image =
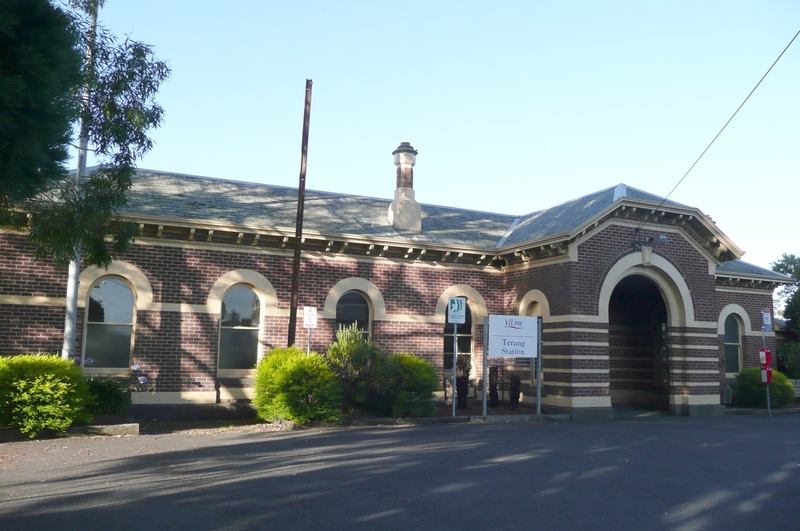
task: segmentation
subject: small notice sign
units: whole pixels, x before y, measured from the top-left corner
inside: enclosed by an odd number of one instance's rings
[[[458,324],[464,324],[466,321],[466,305],[467,307],[466,299],[462,297],[452,297],[449,299],[448,310],[448,319],[449,323]]]
[[[538,317],[516,316],[489,316],[489,330],[488,357],[511,357],[534,358],[538,357],[539,349]]]
[[[304,307],[303,318],[303,328],[317,328],[317,307]]]
[[[771,332],[772,330],[771,312],[769,308],[763,308],[762,311],[762,327],[765,332]]]

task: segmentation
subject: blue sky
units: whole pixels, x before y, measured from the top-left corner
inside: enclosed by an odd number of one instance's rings
[[[143,168],[290,186],[298,183],[305,79],[314,81],[307,179],[307,188],[392,198],[396,177],[391,152],[404,140],[419,150],[415,172],[416,197],[419,202],[514,214],[533,212],[620,183],[663,196],[670,192],[800,28],[800,1],[534,1],[522,2],[424,1],[311,2],[307,1],[107,0],[99,21],[116,34],[149,43],[174,71],[157,98],[167,112],[163,126],[152,134],[157,146],[138,165]],[[800,189],[800,41],[799,37],[722,135],[670,199],[702,209],[746,253],[744,260],[766,267],[783,253],[800,254],[800,239],[796,211]]]

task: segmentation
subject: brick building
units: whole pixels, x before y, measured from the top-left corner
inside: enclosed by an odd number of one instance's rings
[[[458,351],[472,353],[473,375],[481,374],[483,318],[489,314],[542,316],[543,322],[543,409],[549,412],[570,412],[576,417],[611,417],[615,406],[633,403],[671,410],[675,414],[713,414],[721,412],[721,392],[729,378],[743,367],[756,365],[761,339],[761,309],[772,307],[772,290],[789,277],[740,261],[742,251],[700,211],[621,184],[539,212],[517,216],[418,204],[413,192],[413,170],[417,152],[406,142],[393,152],[397,175],[393,201],[309,190],[306,194],[299,305],[318,308],[318,327],[311,332],[311,349],[324,352],[338,325],[358,322],[377,344],[392,352],[412,352],[444,370],[452,353],[452,329],[446,323],[447,300],[454,295],[467,298],[469,323],[458,327]],[[252,367],[269,347],[286,345],[290,306],[297,189],[141,170],[137,171],[125,215],[141,224],[141,233],[132,249],[107,269],[83,268],[79,291],[78,351],[94,362],[84,367],[85,373],[127,376],[133,363],[148,380],[145,392],[134,393],[135,404],[209,403],[248,397]],[[0,354],[61,350],[67,273],[47,263],[35,263],[24,234],[0,230]],[[499,360],[507,369],[533,375],[519,360]],[[306,346],[306,330],[298,327],[297,343]],[[766,333],[767,345],[775,344],[774,334]]]

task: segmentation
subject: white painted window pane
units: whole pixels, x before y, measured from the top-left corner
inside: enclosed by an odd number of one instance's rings
[[[129,324],[133,323],[134,300],[131,288],[123,281],[119,279],[109,278],[100,281],[91,289],[89,304],[88,321],[95,323],[125,323]]]
[[[725,353],[726,372],[731,373],[736,373],[740,371],[739,358],[739,345],[725,345],[724,349]]]
[[[117,325],[95,324],[89,323],[87,327],[87,332],[85,354],[85,366],[91,368],[127,368],[130,366],[132,325]]]
[[[727,344],[740,344],[740,337],[739,326],[737,320],[732,316],[727,316],[725,323],[725,335],[724,342]]]
[[[342,296],[337,303],[336,316],[336,329],[343,327],[349,327],[355,323],[360,330],[369,331],[369,322],[370,310],[367,301],[359,293],[351,292]]]
[[[242,326],[247,327],[259,327],[260,302],[257,296],[253,290],[246,286],[237,286],[232,288],[225,294],[222,305],[222,327]]]
[[[258,341],[258,330],[254,329],[240,329],[222,328],[220,336],[219,369],[253,369],[256,364]]]

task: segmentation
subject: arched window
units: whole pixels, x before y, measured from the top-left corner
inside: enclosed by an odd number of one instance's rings
[[[730,315],[725,319],[724,330],[724,346],[726,373],[738,373],[741,369],[741,339],[739,322],[734,315]]]
[[[129,285],[120,278],[106,277],[100,279],[89,291],[84,351],[82,364],[92,369],[128,369],[130,365],[133,337],[135,306],[133,293]]]
[[[527,316],[538,317],[543,317],[543,309],[541,304],[537,301],[531,301],[527,306],[523,315]]]
[[[258,342],[260,326],[260,300],[253,289],[244,285],[236,285],[229,289],[224,295],[221,307],[219,354],[219,370],[246,370],[253,369],[256,365],[258,353]]]
[[[345,294],[338,300],[336,308],[336,331],[343,327],[348,327],[354,324],[361,330],[367,339],[370,333],[370,307],[366,299],[360,293],[351,291]]]
[[[459,355],[471,355],[472,351],[472,329],[473,331],[471,311],[468,304],[466,305],[465,312],[465,323],[457,325],[456,332],[456,337]],[[444,370],[452,370],[453,364],[454,329],[455,325],[449,321],[446,313],[443,340]]]

